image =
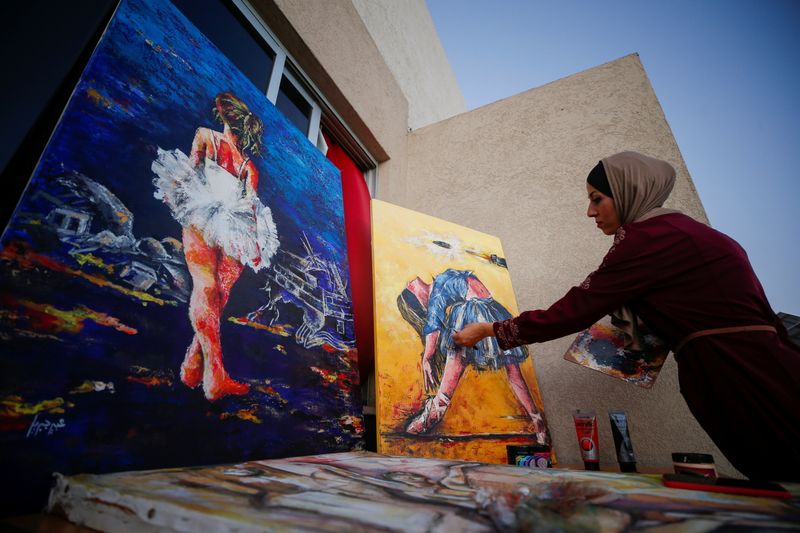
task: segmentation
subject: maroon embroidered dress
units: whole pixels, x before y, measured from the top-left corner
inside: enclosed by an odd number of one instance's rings
[[[800,348],[792,344],[781,321],[772,310],[743,249],[729,237],[680,213],[670,213],[621,227],[600,267],[547,310],[527,311],[517,317],[493,324],[501,349],[529,343],[547,341],[580,331],[626,303],[642,320],[673,347],[693,332],[707,329],[760,324],[774,326],[778,333],[763,331],[742,332],[699,337],[687,343],[676,357],[681,391],[692,413],[732,464],[749,478],[800,481]]]

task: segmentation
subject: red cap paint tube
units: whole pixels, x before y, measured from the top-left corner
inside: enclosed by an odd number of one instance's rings
[[[598,430],[596,413],[593,411],[586,411],[576,410],[573,414],[573,418],[582,458],[586,470],[599,470],[599,447]]]
[[[636,472],[636,462],[633,450],[628,424],[628,419],[626,413],[621,410],[608,410],[609,417],[619,465],[621,472]]]

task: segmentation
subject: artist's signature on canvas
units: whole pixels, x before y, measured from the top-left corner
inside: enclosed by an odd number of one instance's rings
[[[57,431],[64,428],[66,424],[63,418],[55,422],[46,419],[42,420],[38,420],[40,415],[36,414],[26,434],[26,438],[38,436],[39,434],[43,434],[47,436],[51,436]]]

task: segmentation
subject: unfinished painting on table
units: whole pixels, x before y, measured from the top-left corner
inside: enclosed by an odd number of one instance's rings
[[[610,318],[606,317],[578,335],[564,355],[564,359],[579,365],[634,384],[646,388],[652,387],[670,351],[663,340],[652,334],[641,322],[638,329],[643,348],[640,352],[625,348],[625,332],[612,324]]]
[[[50,511],[62,510],[69,519],[102,531],[141,530],[259,532],[263,531],[456,532],[536,531],[635,531],[651,529],[669,531],[774,531],[792,529],[800,518],[797,506],[780,500],[665,488],[657,476],[529,468],[459,461],[400,457],[357,452],[265,461],[253,461],[234,465],[90,476],[59,477],[50,499]]]
[[[381,201],[372,202],[376,348],[376,400],[379,451],[384,453],[478,460],[501,463],[506,461],[506,445],[550,441],[533,364],[525,347],[507,351],[500,350],[494,338],[485,339],[472,350],[453,345],[452,334],[470,322],[488,322],[509,318],[517,313],[516,303],[501,245],[498,238]]]
[[[167,0],[123,0],[93,53],[0,241],[0,334],[3,338],[0,443],[0,469],[15,482],[14,494],[3,498],[3,507],[18,512],[42,507],[54,470],[70,473],[202,464],[354,449],[363,441],[340,174],[234,65]]]

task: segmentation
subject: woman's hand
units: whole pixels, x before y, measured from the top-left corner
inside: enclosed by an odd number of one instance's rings
[[[472,347],[483,339],[490,336],[494,336],[493,323],[472,323],[466,325],[463,329],[457,332],[453,335],[453,339],[457,345],[468,347]]]

